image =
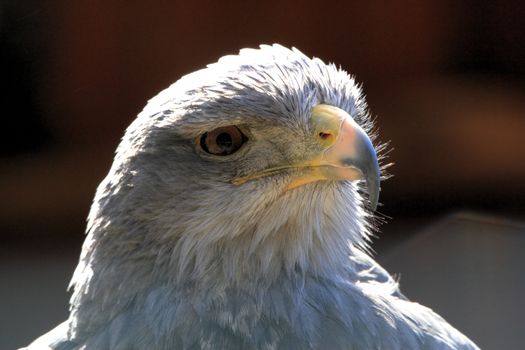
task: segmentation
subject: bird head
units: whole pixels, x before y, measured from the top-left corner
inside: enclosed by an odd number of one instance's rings
[[[316,58],[310,59],[297,50],[274,45],[242,50],[239,55],[226,56],[206,68],[185,76],[151,100],[128,129],[118,149],[112,169],[99,188],[89,219],[90,233],[97,246],[108,245],[106,256],[118,254],[129,256],[140,247],[140,259],[145,259],[145,246],[156,266],[168,266],[177,271],[176,276],[190,276],[205,281],[211,270],[246,276],[257,274],[249,266],[268,275],[286,271],[331,269],[348,256],[348,246],[365,247],[369,222],[378,200],[380,173],[377,155],[370,136],[372,125],[360,88],[347,73]],[[364,199],[362,188],[369,192],[368,200]]]

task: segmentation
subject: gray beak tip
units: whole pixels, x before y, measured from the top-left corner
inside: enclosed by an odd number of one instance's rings
[[[367,180],[367,184],[369,196],[369,200],[370,206],[371,211],[375,211],[377,209],[379,197],[380,188],[380,184],[379,179],[378,179],[374,177],[372,178],[368,178]]]

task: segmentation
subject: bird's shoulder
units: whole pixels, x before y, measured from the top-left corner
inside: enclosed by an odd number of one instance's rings
[[[368,321],[375,320],[375,332],[392,341],[389,346],[395,350],[395,340],[401,348],[436,349],[479,349],[476,345],[431,309],[410,300],[400,292],[398,283],[391,274],[387,271],[369,255],[357,249],[351,258],[353,266],[358,275],[356,283],[368,301],[364,304],[373,305],[374,315]],[[354,294],[351,299],[358,300]]]
[[[55,328],[44,334],[35,340],[29,345],[26,347],[18,349],[20,350],[74,350],[78,349],[79,345],[78,343],[68,340],[68,322],[66,321],[55,327]]]
[[[407,298],[401,293],[398,283],[391,274],[387,271],[376,261],[369,255],[359,249],[355,249],[351,258],[350,258],[353,265],[353,269],[357,272],[358,283],[372,283],[377,286],[379,285],[383,287],[387,293],[398,298],[405,299]]]

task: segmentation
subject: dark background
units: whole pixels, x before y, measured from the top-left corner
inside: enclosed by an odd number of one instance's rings
[[[64,291],[75,264],[83,238],[85,219],[96,187],[108,170],[116,147],[126,127],[152,96],[185,74],[217,60],[222,55],[236,53],[240,48],[275,43],[297,47],[305,53],[337,64],[357,77],[364,87],[372,113],[377,117],[381,140],[391,142],[390,160],[396,163],[389,169],[395,176],[382,185],[380,213],[392,218],[382,229],[374,246],[381,254],[437,218],[461,209],[524,221],[525,188],[525,4],[521,1],[440,1],[436,0],[384,2],[255,1],[233,2],[207,1],[125,1],[14,0],[0,2],[0,197],[0,271],[2,275],[0,314],[7,315],[3,323],[22,328],[19,339],[2,325],[0,335],[10,346],[22,345],[65,316],[67,296]],[[55,299],[63,303],[63,310],[45,309]],[[35,266],[48,266],[56,275],[42,275]],[[20,304],[37,308],[23,311],[14,306]],[[51,284],[60,295],[46,294]]]

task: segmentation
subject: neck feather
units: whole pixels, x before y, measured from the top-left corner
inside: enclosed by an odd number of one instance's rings
[[[352,267],[350,258],[356,249],[366,248],[367,226],[366,214],[360,206],[358,192],[353,184],[333,184],[323,183],[310,186],[286,193],[258,212],[256,220],[236,231],[231,230],[228,235],[211,237],[206,231],[195,231],[188,227],[176,227],[161,221],[144,223],[127,220],[118,221],[105,214],[103,207],[92,209],[98,211],[92,222],[92,226],[83,248],[81,259],[72,281],[75,290],[71,300],[72,308],[72,319],[88,330],[93,319],[110,319],[124,309],[144,302],[149,294],[156,288],[170,289],[179,294],[182,289],[194,291],[195,295],[219,294],[231,288],[254,295],[271,288],[281,281],[288,281],[289,285],[301,286],[307,278],[337,280],[344,275],[346,279],[354,279],[356,273]],[[106,313],[107,317],[101,317],[101,312]]]

